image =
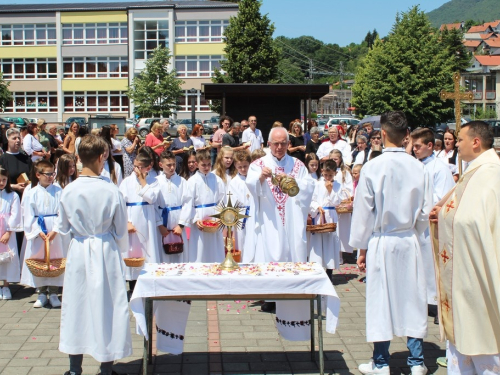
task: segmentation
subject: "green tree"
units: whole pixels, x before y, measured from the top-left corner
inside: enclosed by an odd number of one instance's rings
[[[455,71],[463,71],[470,66],[470,62],[472,55],[463,44],[463,32],[457,29],[453,29],[449,30],[446,27],[441,33],[441,40],[442,48],[445,48],[450,56],[454,56],[454,63],[452,69]]]
[[[174,110],[178,109],[178,98],[184,94],[181,86],[184,82],[176,77],[176,70],[168,71],[168,65],[171,57],[169,49],[164,47],[158,46],[152,53],[151,57],[146,61],[144,70],[136,77],[132,81],[127,92],[128,97],[135,102],[135,113],[142,117],[153,117],[160,116],[167,117],[171,115]]]
[[[3,112],[4,109],[7,105],[13,98],[12,94],[8,88],[10,84],[10,82],[4,80],[3,78],[3,74],[0,70],[0,108]]]
[[[411,126],[417,126],[445,121],[453,116],[453,101],[441,101],[439,94],[441,89],[452,90],[452,75],[455,65],[455,56],[451,56],[449,50],[439,42],[439,35],[435,32],[425,14],[417,7],[413,7],[408,12],[398,15],[390,33],[383,41],[376,41],[372,50],[370,50],[358,69],[355,83],[352,90],[353,94],[353,104],[357,109],[357,115],[378,114],[392,110],[401,110],[405,112]]]

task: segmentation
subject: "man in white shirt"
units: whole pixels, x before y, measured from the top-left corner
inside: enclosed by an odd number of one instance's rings
[[[249,151],[252,152],[257,149],[262,149],[264,141],[260,130],[256,129],[257,121],[256,116],[250,116],[248,119],[249,127],[243,131],[242,138],[242,143],[250,142],[250,147]],[[243,125],[243,120],[242,123]]]
[[[352,162],[351,147],[344,139],[339,139],[339,135],[338,130],[336,126],[333,126],[328,129],[329,142],[325,142],[321,144],[318,150],[317,155],[321,162],[322,162],[330,158],[329,157],[330,152],[334,149],[341,151],[343,160],[345,164],[350,165]]]

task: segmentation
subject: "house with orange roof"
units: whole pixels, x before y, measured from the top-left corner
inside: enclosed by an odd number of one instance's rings
[[[462,42],[465,47],[466,47],[468,51],[473,53],[477,51],[479,46],[483,44],[485,42],[478,40],[463,40]]]
[[[451,29],[463,30],[464,28],[464,21],[457,23],[443,24],[440,26],[440,30],[441,32],[445,30],[443,29],[453,30]]]
[[[483,23],[483,25],[477,26],[472,26],[464,35],[464,39],[469,40],[481,40],[484,38],[480,35],[488,34],[492,34],[496,31],[489,25],[485,26]]]

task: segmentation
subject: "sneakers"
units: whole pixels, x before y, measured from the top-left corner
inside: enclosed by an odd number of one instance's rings
[[[9,288],[10,287],[2,287],[1,290],[2,299],[5,300],[11,300],[12,298],[11,292]]]
[[[55,294],[51,294],[49,299],[50,303],[53,308],[61,307],[61,303],[57,295]]]
[[[440,366],[443,367],[447,367],[447,358],[445,357],[439,357],[436,359],[436,363]]]
[[[424,364],[420,365],[411,367],[411,374],[414,375],[426,375],[428,371],[428,370]]]
[[[390,368],[389,366],[385,366],[381,368],[380,369],[376,367],[373,361],[370,361],[369,363],[358,365],[358,370],[363,374],[375,374],[390,375]]]
[[[33,307],[36,308],[40,308],[45,306],[48,302],[48,300],[46,295],[42,293],[43,294],[39,294],[37,300],[34,304]]]

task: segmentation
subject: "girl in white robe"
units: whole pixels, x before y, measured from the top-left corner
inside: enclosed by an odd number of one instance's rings
[[[104,181],[108,182],[113,183],[119,187],[122,183],[123,179],[121,168],[119,164],[113,160],[110,155],[109,158],[105,164],[100,176]]]
[[[3,286],[1,289],[0,297],[4,300],[9,300],[12,298],[9,286],[10,282],[20,282],[20,266],[18,253],[16,236],[11,233],[23,231],[20,201],[18,195],[12,191],[8,178],[8,171],[0,167],[0,255],[4,255],[3,253],[10,252],[10,260],[0,264],[0,280],[3,280]]]
[[[151,168],[151,158],[146,153],[140,152],[134,161],[134,173],[124,179],[119,189],[123,196],[127,207],[128,221],[129,243],[130,247],[126,249],[121,249],[123,258],[138,258],[145,257],[146,263],[159,263],[161,260],[158,231],[157,226],[157,212],[156,208],[159,191],[159,185],[156,177],[148,175]],[[126,267],[126,279],[129,281],[136,281],[141,271],[142,267]],[[130,288],[132,292],[136,282],[130,282]]]
[[[180,235],[184,244],[182,253],[176,254],[167,254],[160,249],[161,257],[161,262],[172,263],[182,263],[188,261],[188,242],[186,232],[178,225],[186,198],[185,193],[187,189],[187,183],[185,179],[176,174],[176,159],[174,154],[169,151],[165,151],[161,154],[160,163],[163,170],[162,174],[156,178],[158,182],[159,192],[156,207],[158,211],[157,218],[159,218],[157,223],[159,230],[159,244],[161,249],[164,236],[166,237],[167,243],[177,242],[180,237],[172,232],[176,229],[182,233]]]
[[[225,187],[223,181],[216,175],[210,172],[211,166],[210,154],[208,150],[202,150],[197,153],[197,161],[199,170],[187,181],[186,198],[185,209],[182,210],[179,224],[182,226],[190,226],[191,230],[188,253],[189,262],[221,262],[225,259],[222,232],[209,233],[202,231],[201,224],[202,220],[213,219],[209,216],[216,214],[216,207],[225,197]]]
[[[65,258],[67,252],[62,243],[61,236],[57,236],[57,228],[55,224],[58,213],[62,189],[53,184],[55,175],[54,166],[48,161],[41,159],[33,166],[32,183],[32,189],[23,197],[24,217],[24,230],[26,238],[26,246],[24,260],[32,258],[44,260],[45,256],[45,237],[50,238],[50,259]],[[64,273],[57,277],[36,277],[29,270],[25,262],[22,263],[21,284],[38,288],[38,298],[33,307],[37,308],[45,306],[48,302],[47,293],[52,307],[60,307],[60,302],[57,296],[58,287],[63,286]]]
[[[229,193],[229,186],[232,179],[236,174],[236,170],[234,164],[234,153],[233,149],[228,146],[226,146],[221,148],[221,149],[217,156],[213,172],[216,175],[223,181],[226,195],[225,202],[227,202],[227,193]]]

